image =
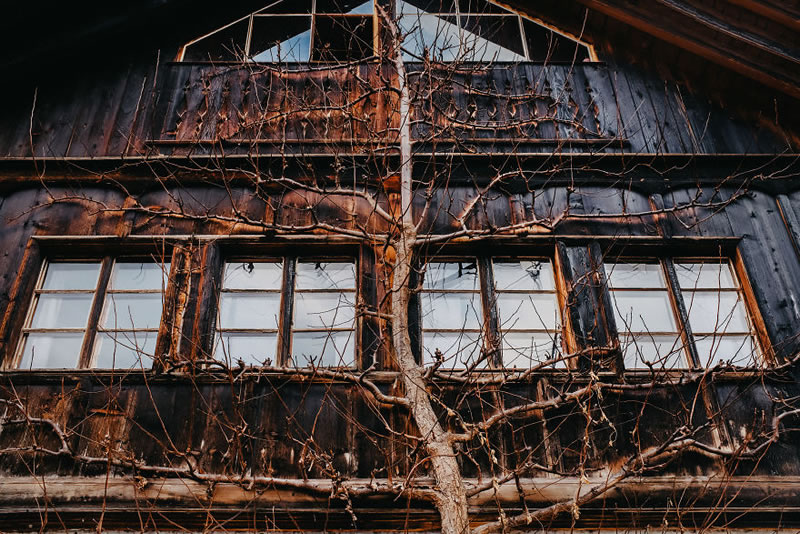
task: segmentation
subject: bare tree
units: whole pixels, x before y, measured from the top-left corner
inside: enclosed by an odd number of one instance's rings
[[[421,346],[419,308],[439,255],[520,240],[534,246],[580,225],[652,226],[660,238],[667,223],[690,232],[748,195],[751,175],[733,176],[711,192],[697,186],[694,196],[658,205],[632,187],[629,167],[612,174],[590,159],[579,165],[558,157],[577,138],[600,148],[616,148],[621,139],[602,130],[564,83],[557,94],[533,81],[526,92],[471,83],[500,67],[459,42],[455,60],[444,64],[429,50],[409,68],[407,38],[394,15],[376,3],[382,39],[377,60],[294,67],[249,62],[211,68],[201,81],[203,98],[236,90],[246,94],[240,110],[216,109],[225,116],[210,133],[177,111],[176,132],[185,143],[185,161],[166,161],[149,152],[140,154],[148,176],[159,189],[155,202],[125,177],[124,165],[97,178],[114,194],[101,197],[82,185],[54,185],[41,176],[46,199],[20,211],[20,219],[53,212],[60,206],[77,206],[96,220],[134,221],[123,233],[149,235],[154,226],[163,225],[163,242],[180,243],[162,280],[163,314],[156,348],[146,348],[135,332],[114,339],[119,348],[142,354],[134,368],[115,371],[124,377],[140,375],[148,392],[151,378],[178,376],[199,390],[205,380],[222,380],[232,392],[222,408],[205,399],[200,409],[215,426],[219,448],[185,449],[155,398],[148,403],[164,431],[155,441],[156,454],[141,452],[132,437],[141,414],[126,412],[130,402],[113,376],[105,387],[106,405],[118,418],[105,434],[85,434],[60,411],[18,389],[11,379],[4,391],[0,454],[37,474],[51,459],[95,473],[134,475],[143,486],[152,478],[188,480],[212,489],[226,482],[248,490],[289,489],[339,501],[357,522],[354,500],[382,494],[429,502],[436,506],[444,534],[497,532],[546,523],[565,514],[577,521],[582,511],[633,478],[659,472],[676,473],[687,461],[730,475],[740,464],[757,465],[800,411],[794,400],[773,399],[777,407],[769,419],[756,418],[735,437],[725,429],[728,407],[711,399],[712,376],[732,370],[719,340],[751,343],[749,336],[730,330],[739,308],[726,307],[718,290],[710,365],[675,371],[675,359],[698,356],[687,321],[668,332],[615,301],[612,265],[620,257],[617,234],[607,234],[609,246],[586,255],[599,263],[572,269],[561,261],[556,268],[573,276],[560,291],[557,322],[544,347],[528,351],[524,365],[509,365],[511,350],[503,337],[516,321],[547,322],[550,317],[532,317],[523,298],[508,318],[492,316],[500,297],[485,267],[474,267],[493,290],[475,307],[480,318],[475,341],[464,317],[453,335],[462,351],[445,346]],[[267,237],[287,243],[346,243],[370,250],[384,280],[372,302],[361,295],[309,313],[346,316],[352,308],[356,321],[369,322],[375,337],[361,369],[353,369],[343,348],[334,346],[339,366],[312,354],[308,363],[263,351],[264,361],[248,361],[230,345],[202,331],[198,317],[208,311],[207,328],[221,327],[217,299],[225,284],[196,274],[208,264],[209,244],[232,236]],[[244,385],[263,376],[318,383],[333,391],[333,383],[349,384],[382,427],[379,433],[399,448],[371,479],[353,478],[352,452],[329,449],[315,441],[315,431],[332,414],[324,402],[304,421],[289,421],[292,434],[278,437],[298,446],[301,478],[257,465],[254,443],[265,440],[248,422],[254,397]],[[795,357],[765,369],[774,356],[753,344],[743,350],[756,388],[793,368]],[[554,137],[553,161],[533,168],[515,150],[545,132]],[[507,146],[475,170],[466,160],[485,151],[474,142],[492,138],[474,132],[489,131]],[[618,211],[594,212],[580,208],[580,199],[606,194],[620,198]],[[575,482],[536,509],[532,495],[544,483]],[[562,177],[575,173],[603,175],[603,186],[576,189]],[[470,503],[493,503],[496,512],[491,520],[470,518]],[[512,199],[523,194],[547,206],[516,210]],[[577,299],[594,316],[573,319]],[[482,109],[482,100],[503,101],[505,110]],[[634,379],[622,372],[638,359],[640,371]],[[213,175],[212,186],[197,187],[198,175]],[[325,343],[334,344],[335,326],[330,322]],[[247,80],[243,87],[229,86],[240,74]],[[586,323],[584,332],[573,332],[576,319]],[[532,265],[528,274],[535,278],[543,267]],[[348,413],[348,424],[357,427],[362,423]],[[333,163],[316,164],[320,153]],[[708,287],[683,287],[685,294]],[[670,335],[672,344],[655,341]]]

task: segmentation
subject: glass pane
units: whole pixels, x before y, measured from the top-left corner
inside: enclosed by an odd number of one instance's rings
[[[684,303],[688,311],[689,319],[693,334],[706,333],[749,333],[750,329],[744,304],[739,293],[734,291],[727,291],[723,292],[683,292]]]
[[[502,337],[502,354],[504,368],[520,368],[525,369],[552,358],[554,346],[557,352],[559,346],[557,340],[554,336],[521,332],[505,332]],[[555,364],[556,367],[565,368],[567,363],[562,361]]]
[[[480,286],[478,276],[477,264],[474,262],[443,262],[441,263],[429,263],[426,267],[423,285],[423,289],[450,290],[479,290]]]
[[[113,269],[110,288],[114,290],[163,290],[166,286],[170,267],[170,263],[136,262],[116,262]]]
[[[353,328],[355,307],[354,294],[336,293],[312,293],[296,292],[294,306],[294,328],[301,329],[342,328]]]
[[[280,308],[280,293],[243,294],[237,293],[222,293],[220,299],[219,323],[221,328],[262,329],[278,329]]]
[[[111,293],[106,296],[101,324],[103,328],[122,330],[158,328],[160,322],[162,310],[162,294],[115,294]]]
[[[709,336],[695,336],[695,342],[702,367],[710,367],[722,362],[729,363],[735,366],[759,366],[759,359],[753,336]]]
[[[146,370],[151,368],[156,344],[157,332],[129,331],[131,332],[98,332],[95,350],[95,359],[94,368],[109,369],[113,368],[120,369],[142,368]]]
[[[85,328],[93,298],[93,294],[41,294],[37,300],[36,307],[31,325],[32,328]]]
[[[73,368],[77,367],[81,347],[84,335],[83,333],[30,333],[26,337],[19,369],[46,368]]]
[[[292,364],[299,367],[312,365],[326,367],[354,367],[355,362],[354,355],[354,332],[347,332],[316,333],[302,332],[294,332],[292,342]]]
[[[515,16],[496,16],[471,15],[461,17],[461,26],[463,30],[463,45],[465,53],[464,59],[468,61],[524,61],[525,59],[519,23],[519,19]]]
[[[283,267],[281,262],[234,262],[232,263],[226,263],[223,278],[223,288],[228,289],[271,289],[280,290],[282,286]]]
[[[242,59],[244,55],[244,48],[249,25],[249,17],[231,25],[203,38],[197,42],[186,47],[183,60],[188,61],[210,62],[217,61],[234,61]]]
[[[464,368],[480,357],[482,342],[480,333],[467,331],[453,333],[424,331],[423,336],[423,343],[424,365],[430,365],[434,363],[436,350],[440,351],[444,358],[443,368]],[[489,362],[483,361],[480,367],[486,367]]]
[[[311,36],[311,17],[277,16],[254,16],[249,54],[253,61],[266,62],[305,62],[309,59]]]
[[[721,263],[712,263],[675,263],[675,269],[680,287],[685,290],[701,288],[708,288],[712,289],[721,288],[736,288],[737,285],[729,264],[727,262]]]
[[[403,46],[403,59],[407,61],[414,61],[425,56],[427,51],[430,59],[447,62],[454,61],[460,56],[460,49],[461,34],[454,17],[448,17],[449,21],[433,15],[418,15],[407,13],[400,17],[397,21],[400,32],[404,37]]]
[[[522,18],[524,31],[528,46],[529,59],[533,61],[548,62],[582,62],[590,59],[587,47],[538,24],[533,21]]]
[[[638,292],[616,291],[612,293],[618,331],[649,332],[678,332],[669,295],[666,291],[644,291]]]
[[[253,365],[262,366],[267,359],[269,365],[277,365],[277,334],[244,334],[224,332],[218,332],[214,349],[214,357],[218,360],[223,361],[230,365],[237,365],[238,360],[243,360],[246,365]]]
[[[374,37],[373,26],[374,20],[372,16],[337,16],[317,15],[314,20],[314,30],[312,56],[313,61],[349,61],[368,57],[373,55],[373,41]]]
[[[355,267],[353,263],[332,263],[298,262],[297,266],[296,281],[295,286],[297,290],[314,289],[355,289]]]
[[[609,287],[614,288],[666,288],[666,284],[663,272],[659,264],[625,263],[607,263],[605,267],[605,271],[608,281]]]
[[[482,319],[480,298],[477,293],[422,293],[422,320],[425,329],[481,329]]]
[[[497,303],[502,330],[520,329],[541,329],[554,330],[558,328],[558,308],[555,294],[533,294],[499,293],[497,299]]]
[[[549,261],[521,261],[519,262],[494,262],[493,269],[495,286],[499,290],[555,290],[553,269]]]
[[[689,368],[687,354],[684,349],[682,339],[678,336],[643,335],[641,336],[625,336],[620,338],[623,354],[625,368],[631,369],[640,368],[648,368],[645,362],[649,363],[657,369]]]
[[[48,263],[45,279],[42,288],[49,290],[95,290],[100,270],[100,263],[54,263]]]

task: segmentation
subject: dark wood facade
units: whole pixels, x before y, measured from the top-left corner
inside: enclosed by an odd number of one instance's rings
[[[226,257],[244,254],[281,255],[301,247],[307,255],[346,255],[357,260],[359,305],[367,310],[358,321],[358,363],[385,394],[399,387],[390,348],[378,339],[388,326],[375,315],[385,309],[390,287],[385,244],[359,239],[359,231],[388,236],[394,230],[356,196],[326,197],[287,186],[285,180],[364,190],[391,212],[399,166],[397,93],[388,88],[397,75],[391,64],[368,60],[351,66],[280,71],[266,64],[192,64],[172,61],[181,31],[156,57],[144,53],[120,64],[77,68],[66,80],[39,74],[11,89],[0,113],[0,330],[0,414],[1,530],[125,528],[129,529],[437,529],[433,505],[389,490],[416,476],[419,487],[431,486],[406,412],[375,404],[360,384],[333,374],[241,367],[219,371],[194,363],[210,358],[221,265]],[[695,72],[728,67],[703,51],[664,39],[658,30],[647,35],[695,70],[676,73],[654,54],[618,51],[619,36],[602,43],[603,29],[626,23],[632,41],[650,26],[612,16],[624,7],[632,18],[645,17],[633,2],[586,2],[591,37],[604,62],[577,64],[500,64],[456,69],[409,64],[413,106],[415,214],[425,235],[447,235],[463,228],[456,214],[497,176],[510,173],[464,222],[471,233],[428,248],[423,253],[480,256],[536,254],[555,258],[565,307],[564,351],[584,354],[569,372],[549,369],[489,386],[439,378],[430,386],[458,413],[441,417],[478,423],[495,409],[548,398],[551,391],[573,391],[594,380],[628,386],[501,424],[491,438],[492,459],[478,440],[459,445],[459,461],[470,488],[481,488],[499,472],[516,469],[524,501],[510,482],[475,490],[470,502],[475,524],[497,518],[497,501],[515,512],[569,499],[583,484],[598,485],[633,453],[657,445],[685,426],[715,446],[746,449],[753,434],[771,439],[756,458],[736,453],[723,458],[689,449],[657,471],[628,479],[575,514],[561,513],[539,528],[643,529],[650,528],[800,528],[798,423],[800,324],[800,214],[796,73],[784,64],[796,60],[792,35],[782,37],[788,56],[765,65],[766,87],[738,66],[732,79],[747,76],[740,95]],[[622,370],[613,349],[619,337],[605,286],[602,261],[624,256],[730,257],[742,281],[764,350],[764,366],[666,373],[657,384],[647,372]],[[173,260],[157,350],[165,359],[146,372],[16,370],[12,364],[41,264],[47,258],[94,258],[135,253]],[[771,2],[730,2],[723,19],[744,3],[763,9],[764,24],[797,25],[798,9]],[[775,94],[772,109],[746,97],[753,89]],[[493,228],[525,226],[523,233],[494,236]],[[333,235],[320,222],[351,230],[353,235]],[[558,23],[550,2],[536,15]],[[681,30],[706,42],[695,28]],[[716,45],[730,51],[737,41]],[[206,23],[194,17],[192,31]]]

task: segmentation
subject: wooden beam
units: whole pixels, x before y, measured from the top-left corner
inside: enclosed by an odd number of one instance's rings
[[[770,19],[798,32],[800,32],[800,10],[785,6],[786,2],[782,0],[778,3],[770,1],[742,0],[728,0],[729,3],[734,4],[749,10],[754,13]]]
[[[661,4],[714,30],[758,48],[772,54],[795,63],[800,63],[800,56],[797,51],[785,47],[777,43],[745,30],[731,26],[716,17],[689,4],[680,0],[656,0]]]
[[[761,65],[754,64],[737,51],[722,49],[711,41],[701,41],[696,37],[703,32],[690,32],[680,25],[667,26],[654,12],[651,4],[646,7],[612,0],[578,0],[584,5],[660,39],[703,57],[796,98],[800,99],[800,83],[791,76],[784,77],[777,73],[770,73]]]

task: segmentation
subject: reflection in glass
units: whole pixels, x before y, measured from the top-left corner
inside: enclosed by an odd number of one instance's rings
[[[432,365],[436,360],[436,352],[438,351],[442,354],[444,363],[442,367],[446,369],[468,367],[480,357],[482,345],[482,338],[479,332],[471,331],[452,332],[424,331],[423,336],[424,358],[423,365]],[[484,360],[479,367],[486,367],[488,362]]]
[[[220,297],[219,316],[219,329],[226,329],[233,328],[240,329],[277,329],[279,324],[280,302],[281,297],[280,293],[222,293]]]
[[[152,365],[152,360],[154,355],[157,335],[157,331],[114,331],[112,332],[99,332],[95,350],[95,367],[105,369],[125,369],[138,368],[149,369]]]
[[[432,330],[441,329],[479,329],[482,323],[480,297],[478,293],[434,293],[428,292],[422,294],[423,320],[426,329]]]
[[[100,270],[100,262],[86,263],[53,262],[48,264],[42,289],[47,290],[95,290]]]
[[[657,369],[687,368],[686,354],[680,335],[675,335],[625,335],[620,338],[625,367],[630,369],[641,368],[649,368],[648,364]]]
[[[660,264],[656,263],[651,264],[639,263],[614,263],[612,264],[606,264],[606,275],[609,287],[613,289],[628,288],[635,288],[639,289],[652,288],[666,288],[666,281]]]
[[[493,265],[494,282],[498,291],[509,290],[555,290],[552,265],[547,261],[531,261],[509,262],[496,261]]]
[[[497,305],[503,331],[518,329],[536,329],[553,331],[557,330],[559,321],[556,297],[554,293],[535,293],[531,294],[507,293],[499,293],[497,297]]]
[[[693,333],[750,333],[750,327],[743,301],[738,292],[683,292],[684,302],[688,311],[689,320]]]
[[[517,331],[505,331],[502,336],[502,354],[504,367],[509,368],[527,369],[541,362],[551,359],[558,355],[558,343],[557,336],[546,333],[533,333]],[[555,367],[566,367],[565,361],[555,363]]]
[[[79,294],[60,294],[46,293],[39,296],[37,300],[31,327],[37,329],[70,328],[85,328],[93,298],[93,293]]]
[[[247,365],[253,365],[260,366],[267,362],[272,365],[277,365],[277,347],[278,333],[243,333],[223,332],[217,334],[214,347],[214,353],[216,358],[225,362],[229,365],[236,365],[240,359]]]
[[[162,293],[108,293],[104,305],[103,319],[101,323],[102,328],[120,330],[158,328],[160,322],[162,310]]]
[[[699,289],[738,288],[737,284],[730,267],[729,263],[707,262],[709,263],[675,263],[675,269],[680,287],[685,290]]]
[[[115,290],[150,290],[161,291],[166,284],[169,273],[170,263],[136,262],[115,262],[111,280],[110,289]]]
[[[316,289],[327,289],[350,290],[355,289],[355,267],[353,263],[349,263],[339,262],[335,263],[317,262],[298,262],[297,267],[296,282],[295,282],[297,290]]]
[[[355,363],[354,354],[354,331],[333,331],[331,332],[294,332],[292,342],[292,354],[291,361],[294,366],[347,367],[354,367]]]
[[[558,355],[559,344],[560,318],[552,264],[547,260],[524,260],[520,261],[496,260],[493,263],[493,276],[496,289],[496,304],[498,312],[502,339],[502,363],[507,368],[517,368],[524,369]],[[565,362],[558,362],[557,367],[565,367]]]
[[[264,290],[271,289],[280,290],[282,285],[283,267],[282,263],[274,262],[234,262],[230,263],[226,263],[223,278],[223,289],[241,289]]]
[[[76,368],[83,339],[83,332],[76,333],[29,333],[25,337],[19,369],[48,368]]]
[[[701,367],[707,367],[716,365],[720,363],[738,366],[758,366],[758,354],[754,339],[751,335],[711,335],[695,335],[695,342]]]
[[[294,328],[299,329],[349,329],[353,328],[355,307],[351,294],[343,293],[315,293],[297,292],[295,297],[294,314]]]
[[[618,329],[622,331],[643,332],[678,332],[677,326],[668,291],[637,291],[633,292],[621,291],[615,291],[613,295],[615,303],[614,307]]]
[[[427,265],[423,283],[423,289],[428,290],[441,290],[445,291],[462,290],[476,291],[480,288],[479,283],[477,265],[474,261],[472,262],[434,262]]]

